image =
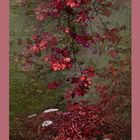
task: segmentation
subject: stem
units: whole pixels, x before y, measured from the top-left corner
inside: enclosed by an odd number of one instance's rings
[[[75,69],[74,67],[75,74],[76,76],[76,62],[79,67],[81,75],[82,75],[82,70],[81,66],[78,61],[76,55],[74,45],[74,39],[73,42],[72,47],[74,56],[75,64]]]
[[[82,75],[82,70],[81,66],[78,61],[76,55],[74,45],[74,39],[72,39],[72,45],[71,46],[73,51],[74,59],[74,69],[75,75],[77,75],[76,70],[76,62],[79,67],[81,75]],[[71,26],[70,22],[71,22],[70,18],[70,14],[68,12],[68,26],[70,29],[71,32]]]
[[[94,12],[95,10],[96,15],[100,21],[102,25],[103,25],[106,30],[107,28],[107,27],[102,20],[102,19],[98,13],[98,12],[95,6],[96,0],[92,5],[94,8]]]

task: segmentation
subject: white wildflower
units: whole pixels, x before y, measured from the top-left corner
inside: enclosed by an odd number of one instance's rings
[[[48,109],[43,112],[43,113],[56,112],[60,110],[58,109]]]
[[[37,116],[37,114],[31,114],[33,115],[29,115],[28,118],[31,118]]]
[[[53,124],[53,122],[49,120],[47,120],[42,123],[42,127],[46,127],[52,124]]]

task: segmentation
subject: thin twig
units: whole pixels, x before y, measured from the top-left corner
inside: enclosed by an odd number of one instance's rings
[[[98,13],[98,12],[95,6],[96,1],[91,5],[93,6],[96,13],[96,15],[100,21],[102,25],[103,25],[106,30],[107,28],[107,27],[102,20],[102,19]]]

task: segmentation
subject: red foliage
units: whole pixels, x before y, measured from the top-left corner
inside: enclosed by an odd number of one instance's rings
[[[65,47],[64,49],[58,48],[53,48],[52,50],[52,54],[48,56],[46,56],[44,60],[49,63],[51,67],[50,69],[53,71],[59,71],[67,69],[70,69],[72,66],[72,59],[70,57],[70,51],[68,51]]]
[[[114,110],[109,100],[105,104],[101,104],[104,102],[102,98],[102,101],[99,103],[95,105],[87,105],[87,102],[83,102],[77,103],[70,105],[66,112],[59,112],[61,111],[54,112],[50,112],[46,113],[44,112],[39,115],[36,116],[29,119],[26,118],[22,120],[23,123],[27,130],[30,130],[30,132],[35,134],[35,138],[39,140],[46,138],[46,139],[51,140],[102,140],[106,138],[107,138],[115,140],[121,139],[120,137],[124,138],[123,137],[124,134],[127,134],[126,127],[123,123],[117,120],[116,121],[113,115],[114,111]],[[46,121],[49,122],[51,121],[51,124],[47,123],[49,124],[44,125],[44,121],[46,124]],[[28,132],[26,134],[28,137]]]
[[[50,140],[102,140],[106,138],[114,140],[122,140],[123,135],[128,132],[124,125],[120,120],[116,120],[116,114],[114,105],[117,100],[117,96],[116,92],[110,93],[108,87],[102,84],[95,84],[95,90],[99,93],[101,98],[99,102],[93,105],[89,101],[85,102],[73,103],[73,99],[77,96],[83,96],[88,93],[89,90],[92,85],[92,80],[94,80],[94,76],[96,76],[94,67],[87,68],[82,68],[76,56],[82,47],[88,48],[97,43],[101,43],[108,42],[113,46],[120,42],[121,39],[119,35],[120,29],[116,28],[108,29],[101,19],[100,14],[103,16],[110,16],[111,14],[110,8],[112,3],[105,0],[96,0],[93,4],[93,0],[50,0],[50,1],[40,3],[34,11],[37,17],[37,20],[42,21],[51,18],[57,21],[61,16],[61,18],[65,17],[66,23],[58,26],[59,31],[58,32],[66,35],[66,41],[64,37],[61,41],[50,33],[43,33],[40,35],[33,35],[32,39],[34,44],[27,45],[22,54],[23,57],[28,64],[36,63],[32,61],[33,57],[40,54],[42,55],[45,54],[43,57],[44,65],[49,64],[51,71],[61,71],[74,69],[74,75],[66,79],[70,85],[70,89],[66,92],[65,97],[66,102],[67,101],[67,108],[66,112],[56,112],[42,113],[33,118],[23,119],[24,124],[29,132],[30,132],[28,136],[32,139],[43,140],[43,139]],[[87,32],[88,23],[98,18],[99,19],[103,28],[103,33],[93,32],[91,28],[91,33]],[[111,76],[116,76],[119,70],[113,66],[109,66],[106,70]],[[60,86],[60,81],[54,81],[48,84],[48,90],[56,89]],[[113,50],[109,52],[110,56],[114,58],[119,54]],[[79,73],[77,74],[76,66],[80,67],[79,68]],[[40,125],[45,121],[46,127]],[[75,26],[76,25],[83,31],[79,31]],[[61,44],[64,40],[64,43],[61,47]]]
[[[84,96],[87,92],[89,90],[89,86],[91,86],[92,82],[91,83],[91,79],[86,76],[81,76],[79,77],[73,77],[71,78],[71,82],[73,85],[72,89],[68,91],[66,95],[66,99],[69,100],[75,97],[76,96]]]
[[[116,28],[112,28],[114,29],[109,29],[104,33],[103,38],[102,36],[103,41],[108,41],[112,43],[113,44],[115,44],[116,42],[116,44],[120,42],[121,39],[119,35],[118,34],[120,31],[120,29]]]
[[[61,82],[59,81],[54,81],[48,84],[48,89],[50,90],[57,89],[59,86]]]

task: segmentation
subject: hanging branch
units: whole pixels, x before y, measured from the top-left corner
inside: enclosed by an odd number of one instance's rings
[[[107,29],[107,27],[102,20],[102,19],[98,13],[98,12],[95,6],[96,2],[96,0],[93,4],[92,2],[92,6],[94,7],[94,12],[95,10],[96,15],[105,29],[106,31]]]
[[[82,75],[82,70],[81,66],[78,61],[76,56],[74,44],[74,39],[72,37],[72,45],[71,46],[73,51],[74,61],[74,69],[75,75],[77,75],[76,68],[76,62],[79,67],[81,75]],[[71,32],[71,22],[74,20],[71,20],[71,17],[69,13],[67,13],[68,15],[68,26]]]

